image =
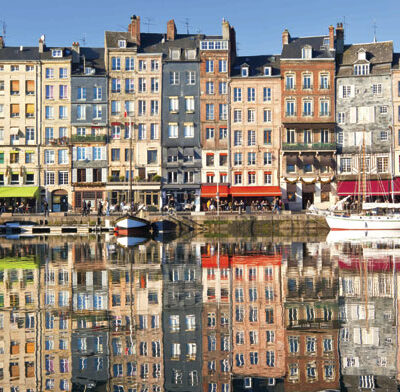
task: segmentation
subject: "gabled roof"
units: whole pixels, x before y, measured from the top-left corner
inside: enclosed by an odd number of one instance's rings
[[[291,38],[289,44],[283,45],[281,57],[283,59],[302,59],[302,48],[308,45],[312,47],[312,57],[313,59],[317,58],[321,59],[332,58],[332,60],[335,56],[335,51],[329,50],[329,45],[324,45],[324,39],[329,39],[329,36],[317,36],[313,37],[309,37]]]
[[[118,49],[118,40],[126,40],[127,43],[126,48],[132,48],[137,46],[132,37],[130,32],[117,32],[105,31],[105,41],[107,48],[113,48]],[[143,51],[143,49],[149,46],[154,45],[160,42],[164,36],[164,34],[156,33],[141,33],[140,36],[141,41],[140,48],[138,48],[138,52]]]
[[[0,49],[0,61],[30,61],[49,60],[60,61],[72,58],[72,53],[70,48],[60,47],[50,47],[44,46],[44,53],[39,53],[38,47],[26,47],[22,46],[22,51],[20,47],[9,47],[5,47]],[[63,50],[63,57],[52,57],[52,49],[59,49]]]
[[[86,67],[93,67],[96,71],[95,75],[104,75],[105,73],[104,52],[104,48],[100,48],[80,47],[80,62],[73,64],[72,73],[76,75],[79,74],[84,74],[84,62]]]
[[[181,34],[177,34],[174,40],[169,40],[163,39],[159,42],[155,44],[146,47],[142,50],[147,53],[163,53],[164,56],[169,56],[169,49],[195,49],[199,48],[200,40],[204,37],[201,35]],[[199,56],[196,54],[196,58]],[[193,59],[188,61],[194,61]],[[176,61],[175,59],[171,61]]]
[[[241,76],[241,67],[247,65],[249,68],[249,77],[258,76],[264,76],[264,67],[271,67],[271,76],[275,76],[280,74],[280,55],[260,55],[256,56],[247,56],[237,57],[232,67],[231,77]]]

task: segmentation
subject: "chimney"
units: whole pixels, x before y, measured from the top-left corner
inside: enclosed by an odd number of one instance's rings
[[[338,54],[342,54],[344,50],[344,33],[343,24],[341,23],[337,23],[336,34],[336,53]]]
[[[329,50],[334,50],[335,48],[335,41],[334,32],[334,28],[331,24],[329,27]]]
[[[39,40],[39,53],[43,53],[45,48],[45,37],[46,36],[42,35]]]
[[[140,46],[140,17],[135,15],[134,14],[131,18],[131,22],[129,26],[128,25],[128,30],[131,35],[132,41],[138,45],[136,46]]]
[[[228,21],[223,18],[222,21],[222,36],[223,40],[230,40],[230,26]]]
[[[3,36],[0,36],[0,49],[4,48],[5,44]]]
[[[71,50],[72,52],[72,59],[73,63],[79,63],[80,59],[80,46],[79,42],[74,42],[73,41]]]
[[[177,31],[175,23],[173,19],[172,19],[167,22],[167,40],[170,41],[174,41],[177,33]]]
[[[282,34],[282,46],[289,44],[290,40],[290,34],[288,30],[289,29],[285,29]]]

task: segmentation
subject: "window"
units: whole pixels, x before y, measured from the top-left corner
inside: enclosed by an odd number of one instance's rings
[[[184,124],[184,137],[187,138],[193,138],[194,136],[194,124],[192,123],[188,123]]]
[[[242,89],[240,88],[234,88],[233,91],[233,101],[236,102],[241,102],[242,100]]]
[[[214,82],[209,81],[207,82],[206,83],[206,94],[214,94]]]
[[[151,92],[154,93],[158,92],[159,90],[159,79],[157,78],[151,78]]]
[[[154,116],[159,114],[159,104],[158,100],[151,100],[151,115]]]
[[[263,161],[264,165],[272,165],[272,153],[270,152],[264,152],[263,157],[264,158]]]
[[[271,122],[272,120],[272,111],[268,109],[264,109],[263,114],[263,118],[264,122]]]
[[[328,89],[329,87],[329,74],[320,74],[320,89]]]
[[[59,171],[58,174],[58,180],[59,185],[67,185],[68,183],[68,172],[66,171]]]
[[[377,157],[377,169],[378,173],[384,173],[388,172],[388,157]]]
[[[68,99],[68,86],[66,85],[60,85],[59,88],[59,98],[62,99]]]
[[[250,130],[249,132],[248,130],[248,146],[255,146],[256,144],[256,132],[254,130]]]
[[[234,153],[234,163],[235,167],[237,165],[242,165],[242,154],[241,152],[238,152]]]
[[[227,72],[227,60],[219,60],[219,72],[223,73]]]
[[[259,364],[258,363],[258,352],[250,352],[250,356],[249,354],[250,360],[250,364],[255,365]]]
[[[147,68],[147,64],[145,60],[139,60],[138,65],[139,71],[145,71]]]
[[[249,152],[248,155],[248,165],[255,165],[256,163],[256,153],[254,152]]]
[[[46,106],[45,109],[45,118],[48,119],[54,119],[54,107],[52,106]]]
[[[301,52],[302,54],[302,58],[305,59],[311,59],[312,57],[312,47],[308,45],[303,47]]]
[[[271,67],[264,67],[264,76],[271,76]]]
[[[138,103],[138,114],[139,116],[143,116],[146,115],[146,101],[142,100],[139,100]]]
[[[307,337],[306,340],[306,351],[309,353],[315,353],[316,351],[316,338],[314,337]]]
[[[370,71],[370,65],[368,64],[357,64],[355,65],[354,66],[354,75],[368,75]]]
[[[329,111],[329,101],[327,100],[321,100],[320,103],[320,116],[328,116],[330,114]]]
[[[44,153],[45,159],[45,164],[54,164],[55,162],[55,151],[53,150],[45,150],[45,155]]]
[[[187,71],[186,74],[186,84],[189,85],[195,85],[196,83],[196,75],[195,71]]]
[[[185,109],[187,113],[193,113],[195,109],[195,102],[194,97],[185,97]]]
[[[274,322],[274,314],[273,309],[269,308],[267,308],[266,310],[265,308],[266,319],[266,323],[269,324],[273,324]]]
[[[45,174],[45,185],[55,185],[55,173],[53,172],[46,171]]]
[[[52,57],[56,58],[61,57],[63,57],[63,51],[60,49],[53,49],[52,52]]]
[[[147,82],[145,78],[140,77],[139,79],[138,77],[138,92],[146,92],[147,88]],[[131,79],[130,79],[130,80],[134,81]]]
[[[174,123],[170,123],[168,126],[168,137],[171,138],[178,138],[178,124]]]
[[[314,363],[308,363],[306,368],[307,376],[310,379],[315,379],[316,377],[316,364]]]
[[[150,127],[150,139],[153,140],[154,140],[158,139],[159,131],[159,125],[157,124],[152,123]]]
[[[206,72],[209,73],[213,73],[214,71],[214,61],[212,60],[206,60]]]
[[[242,122],[242,111],[239,109],[235,109],[234,112],[234,117],[233,115],[234,119],[233,118],[234,122],[234,123],[238,123]]]
[[[235,131],[234,132],[234,146],[241,146],[242,144],[242,131],[238,130],[237,130]],[[400,138],[399,139],[400,141]]]
[[[77,105],[77,119],[80,120],[85,120],[86,118],[86,106],[84,105]]]
[[[68,158],[68,150],[66,149],[61,149],[63,150],[58,150],[58,163],[61,164],[68,164],[69,159]]]
[[[228,105],[226,104],[220,104],[219,107],[219,119],[222,120],[227,120],[228,118]]]
[[[250,102],[255,102],[256,98],[256,89],[254,88],[248,88],[247,91],[247,101]]]
[[[46,85],[45,88],[45,93],[46,99],[54,99],[54,86],[50,85]]]
[[[375,95],[381,95],[382,93],[382,84],[373,84],[372,87],[372,93]]]
[[[275,352],[273,351],[267,351],[266,354],[266,363],[267,367],[275,367]]]
[[[159,69],[159,61],[157,60],[151,60],[150,65],[151,63],[151,67],[150,67],[152,72],[160,70]]]
[[[303,89],[312,89],[312,78],[310,74],[303,74]]]
[[[178,85],[180,83],[179,72],[170,72],[169,76],[170,80],[170,84],[173,85]]]
[[[111,80],[112,88],[112,93],[120,93],[121,91],[121,79],[112,78]],[[85,98],[80,98],[83,99],[87,99]]]
[[[289,336],[288,340],[289,342],[289,349],[290,353],[295,353],[299,352],[299,337],[293,336]]]
[[[214,104],[206,104],[206,120],[214,120]]]
[[[219,82],[219,94],[223,95],[227,94],[227,82]]]
[[[54,77],[54,69],[52,68],[46,68],[45,71],[45,75],[46,79],[53,79]]]
[[[65,106],[59,106],[59,119],[66,119],[68,118],[67,107]]]
[[[264,87],[263,90],[263,101],[266,102],[270,102],[271,100],[271,88]]]
[[[157,150],[148,150],[147,153],[147,162],[148,164],[152,164],[157,163]]]
[[[285,76],[285,84],[286,90],[290,90],[294,89],[295,85],[295,81],[294,76],[295,75],[289,74]]]
[[[255,117],[256,115],[255,109],[248,109],[247,114],[247,122],[251,123],[256,121]]]
[[[243,66],[241,69],[241,76],[244,77],[248,77],[249,75],[249,68],[247,66]]]
[[[206,156],[206,166],[214,166],[214,154],[212,153],[207,153]]]
[[[134,79],[130,78],[126,78],[128,79],[125,79],[125,92],[129,94],[131,94],[135,93],[135,83]],[[139,78],[139,81],[142,80],[142,83],[140,84],[139,85],[139,92],[140,92],[144,91],[140,89],[146,89],[146,86],[145,81],[143,84],[143,78]]]
[[[240,173],[235,173],[234,176],[234,182],[237,186],[237,184],[242,184],[242,174]]]
[[[286,103],[286,116],[294,116],[296,115],[295,106],[295,101],[293,100],[287,100]]]
[[[338,124],[344,124],[345,122],[345,112],[338,112],[337,115],[337,120]]]
[[[147,136],[146,128],[146,124],[142,124],[141,122],[138,126],[138,140],[146,140]]]

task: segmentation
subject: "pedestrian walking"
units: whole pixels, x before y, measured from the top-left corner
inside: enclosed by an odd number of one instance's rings
[[[103,205],[101,199],[98,204],[98,216],[102,216],[103,214]]]
[[[48,209],[48,203],[46,199],[45,198],[43,205],[44,213],[45,217],[48,216],[49,212]]]

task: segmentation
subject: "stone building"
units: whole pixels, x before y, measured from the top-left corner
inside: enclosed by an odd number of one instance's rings
[[[158,207],[160,202],[161,150],[161,90],[162,68],[162,53],[151,52],[151,46],[162,42],[163,34],[141,33],[140,28],[140,17],[132,16],[127,32],[105,32],[105,63],[109,84],[109,120],[110,124],[109,153],[109,180],[106,188],[109,193],[111,204],[128,203],[130,196],[134,202]],[[134,182],[132,195],[130,195],[130,179]],[[132,164],[132,174],[128,174]]]
[[[338,56],[338,67],[336,80],[337,100],[336,99],[338,152],[337,159],[338,165],[337,192],[338,196],[357,195],[360,191],[358,187],[358,179],[360,172],[367,172],[366,193],[374,198],[388,198],[390,191],[393,162],[392,149],[392,139],[394,142],[393,121],[392,86],[391,70],[393,58],[393,43],[389,42],[344,45],[343,54]],[[365,155],[362,151],[364,142],[365,148]],[[362,167],[364,161],[364,171]]]
[[[400,53],[393,53],[393,61],[391,77],[392,81],[392,91],[393,113],[393,122],[392,135],[393,157],[394,161],[393,164],[392,171],[396,177],[400,177]],[[398,182],[399,180],[395,178],[395,193],[398,194],[399,192]]]
[[[233,198],[243,199],[247,202],[267,198],[272,201],[273,197],[281,195],[279,179],[279,158],[281,122],[281,85],[279,63],[279,56],[250,56],[248,57],[237,57],[231,72],[230,91],[230,125],[231,129],[230,136],[230,161],[232,184],[229,192]]]
[[[231,66],[235,59],[236,51],[235,30],[226,20],[222,21],[222,36],[205,36],[200,43],[200,106],[202,161],[202,184],[227,184],[231,181],[229,177],[230,167],[228,156],[229,152],[229,78]],[[217,189],[216,185],[212,192],[208,188],[206,198],[216,197]]]
[[[167,34],[165,42],[155,46],[153,50],[162,52],[164,60],[162,86],[163,95],[162,100],[162,150],[163,204],[166,204],[171,195],[179,203],[195,203],[200,206],[201,163],[200,127],[199,76],[199,35],[177,34],[174,20],[169,20],[167,27]]]
[[[74,43],[72,47],[73,56],[71,82],[71,125],[72,129],[70,143],[72,151],[72,182],[74,197],[72,204],[74,209],[81,211],[83,201],[91,202],[92,207],[97,208],[98,202],[106,199],[105,187],[108,177],[108,165],[107,146],[108,126],[107,117],[108,113],[107,82],[104,65],[104,48],[80,48],[79,43]]]
[[[292,38],[286,29],[282,35],[282,52],[280,61],[282,80],[282,100],[281,165],[280,177],[283,201],[291,209],[301,209],[306,207],[308,202],[318,205],[325,202],[330,202],[334,194],[331,183],[336,170],[335,159],[336,148],[335,137],[335,62],[336,48],[343,38],[343,29],[339,27],[335,44],[334,26],[329,26],[329,35],[325,36]]]

